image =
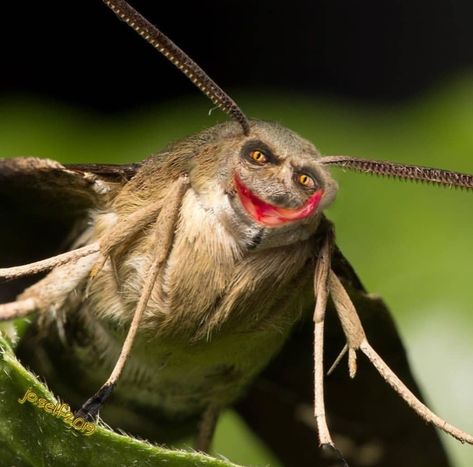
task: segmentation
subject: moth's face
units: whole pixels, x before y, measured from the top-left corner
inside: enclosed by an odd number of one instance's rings
[[[266,241],[257,241],[263,245],[271,246],[290,243],[308,237],[316,228],[322,212],[334,199],[338,187],[325,168],[319,163],[320,155],[313,145],[287,129],[271,123],[257,121],[252,123],[250,135],[246,137],[241,136],[215,146],[218,153],[213,156],[218,163],[212,185],[207,183],[198,185],[203,203],[218,213],[221,221],[228,226],[232,232],[250,238],[256,233]],[[219,197],[221,202],[217,206],[216,202]]]

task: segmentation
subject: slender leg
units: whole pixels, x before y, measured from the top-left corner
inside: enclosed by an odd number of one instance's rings
[[[111,375],[98,391],[90,398],[86,401],[76,415],[93,420],[99,412],[100,408],[112,392],[124,368],[126,362],[130,354],[132,346],[138,330],[141,319],[156,281],[162,265],[167,258],[171,247],[174,236],[174,231],[178,216],[181,203],[188,185],[187,177],[181,177],[166,197],[154,227],[155,243],[156,247],[155,258],[148,271],[141,295],[139,300],[127,335],[119,356]]]
[[[0,305],[0,321],[14,319],[23,317],[35,312],[45,312],[51,309],[59,309],[65,302],[70,293],[78,287],[87,277],[93,264],[96,260],[98,255],[98,246],[93,246],[89,252],[74,259],[60,264],[44,278],[25,290],[20,294],[15,302]]]
[[[322,449],[329,450],[335,455],[342,466],[349,467],[340,451],[336,448],[329,431],[326,418],[324,395],[324,374],[323,361],[324,339],[324,324],[325,314],[329,290],[329,280],[331,268],[331,257],[333,241],[333,232],[329,231],[320,252],[314,277],[314,285],[316,298],[316,302],[313,319],[314,325],[314,412],[320,445]]]
[[[349,371],[350,377],[354,378],[356,374],[356,350],[358,350],[362,341],[366,338],[362,325],[355,308],[348,294],[335,273],[331,270],[329,278],[329,282],[330,292],[347,341],[349,361]]]
[[[202,416],[195,442],[195,449],[202,452],[208,453],[210,448],[213,437],[218,419],[220,411],[218,407],[213,406],[209,406],[204,412]]]
[[[0,321],[4,321],[16,319],[24,317],[37,311],[38,307],[35,299],[31,298],[27,298],[29,299],[20,300],[13,302],[4,304],[0,304]]]
[[[106,263],[107,259],[112,257],[113,252],[119,248],[124,248],[128,243],[136,234],[144,229],[156,219],[162,207],[161,203],[154,203],[140,209],[134,213],[128,216],[111,227],[102,238],[100,242],[100,249],[101,255],[99,260],[94,266],[91,272],[91,278],[95,277],[100,271]]]
[[[42,272],[53,269],[56,267],[72,262],[76,262],[80,258],[93,254],[99,251],[99,244],[97,242],[92,244],[43,260],[24,265],[6,268],[0,268],[0,279],[9,280],[29,275],[33,275]]]
[[[324,397],[324,377],[323,360],[324,338],[324,321],[328,295],[328,280],[330,269],[331,245],[331,239],[327,236],[319,255],[314,278],[314,283],[316,299],[316,303],[313,317],[314,323],[314,406],[314,413],[318,432],[319,442],[321,446],[326,445],[335,446],[329,432],[326,419]]]
[[[453,426],[435,414],[418,399],[405,385],[389,367],[370,345],[364,332],[355,308],[348,294],[338,278],[332,271],[330,274],[329,284],[331,293],[333,299],[347,340],[347,344],[349,351],[349,364],[350,374],[353,378],[356,372],[355,351],[359,349],[364,353],[383,378],[402,398],[419,416],[427,422],[432,424],[462,442],[473,444],[473,436]],[[350,357],[350,350],[352,354]]]
[[[327,376],[329,376],[336,368],[340,362],[347,352],[348,350],[348,345],[345,344],[345,345],[342,350],[337,357],[334,362],[331,366],[327,372]]]
[[[417,398],[405,385],[382,359],[365,339],[360,345],[360,349],[368,358],[384,379],[402,398],[421,418],[447,433],[463,443],[473,444],[473,436],[448,423],[434,413]]]

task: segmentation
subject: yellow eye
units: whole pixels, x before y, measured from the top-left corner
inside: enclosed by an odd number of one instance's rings
[[[313,179],[309,175],[305,174],[299,174],[297,177],[297,179],[298,183],[305,187],[312,188],[315,186],[315,183]]]
[[[261,151],[257,150],[253,150],[250,154],[250,159],[257,163],[261,164],[266,163],[268,159],[267,158],[265,154]]]

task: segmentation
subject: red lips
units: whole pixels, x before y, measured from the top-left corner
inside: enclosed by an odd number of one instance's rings
[[[236,188],[241,202],[246,211],[257,221],[267,226],[276,226],[288,222],[302,219],[312,214],[319,204],[324,192],[321,189],[317,191],[299,208],[293,209],[280,207],[267,203],[256,196],[250,190],[241,180],[236,173],[234,179]]]

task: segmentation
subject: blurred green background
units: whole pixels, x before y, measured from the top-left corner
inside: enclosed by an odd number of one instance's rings
[[[473,193],[375,178],[333,169],[341,189],[336,202],[328,212],[328,217],[335,222],[339,245],[369,290],[382,296],[394,314],[416,374],[430,405],[438,414],[466,431],[473,431]],[[236,91],[231,94],[250,117],[277,121],[312,141],[323,154],[347,154],[445,168],[473,173],[473,74],[463,73],[402,104],[370,104],[348,99],[262,92],[250,94]],[[125,162],[138,161],[159,150],[168,142],[189,135],[226,118],[217,111],[208,116],[208,103],[200,97],[170,101],[165,104],[106,116],[46,100],[21,95],[0,99],[0,157],[27,156],[47,157],[64,162]],[[247,431],[234,414],[229,411],[219,423],[214,450],[235,462],[247,465],[279,465]],[[456,467],[473,466],[473,448],[443,437]],[[8,219],[3,219],[2,228],[8,227]]]

